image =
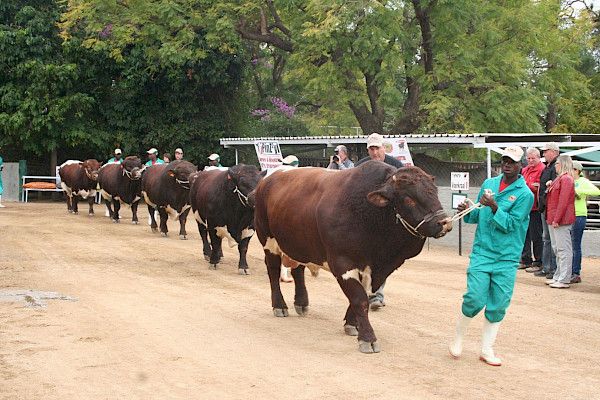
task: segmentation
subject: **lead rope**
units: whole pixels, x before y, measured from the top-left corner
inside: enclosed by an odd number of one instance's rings
[[[480,209],[484,207],[480,202],[474,203],[471,199],[467,198],[465,199],[472,204],[470,206],[464,210],[456,214],[450,219],[452,222],[458,220],[462,218],[476,209]],[[489,189],[484,189],[484,193],[492,196],[495,194]]]
[[[244,207],[248,207],[249,206],[248,201],[248,197],[242,193],[239,189],[237,185],[233,191],[233,193],[236,193],[241,203]]]
[[[180,180],[176,178],[175,181],[179,184],[185,189],[189,190],[190,189],[189,182],[190,184],[189,180]],[[186,186],[187,185],[189,186]]]

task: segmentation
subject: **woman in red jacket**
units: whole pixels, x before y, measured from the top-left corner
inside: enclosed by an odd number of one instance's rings
[[[571,157],[567,155],[560,155],[555,164],[558,177],[547,187],[547,207],[546,220],[549,227],[549,231],[552,245],[552,249],[556,257],[557,264],[557,268],[553,278],[546,281],[552,288],[568,288],[571,279],[573,250],[572,248],[571,233],[572,226],[575,221],[574,198],[575,198],[574,181],[572,174],[573,166]]]

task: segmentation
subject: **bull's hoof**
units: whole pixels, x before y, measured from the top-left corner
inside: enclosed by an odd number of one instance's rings
[[[163,237],[167,237],[167,232],[161,232],[161,236]]]
[[[375,353],[379,353],[381,350],[379,343],[377,341],[370,343],[372,342],[368,342],[360,340],[359,341],[359,351],[362,353],[368,354]]]
[[[133,221],[132,220],[132,224],[137,225],[139,224],[139,221],[137,220]]]
[[[351,336],[358,336],[358,331],[356,327],[352,325],[347,324],[345,325],[344,326],[344,331],[346,335]]]
[[[151,228],[151,229],[153,233],[157,233],[158,231],[158,229],[156,228]]]
[[[239,268],[238,270],[238,274],[241,275],[250,275],[250,273],[246,267],[246,269],[242,268]]]
[[[95,215],[94,212],[90,212],[89,211],[88,216],[94,216]]]
[[[306,316],[308,313],[309,309],[308,305],[306,306],[294,305],[295,310],[298,315],[301,316]]]
[[[116,224],[120,223],[120,220],[118,219],[113,219],[113,223],[117,223]]]
[[[204,259],[207,261],[210,261],[210,255],[204,255]]]
[[[214,264],[210,263],[209,266],[209,270],[217,270],[217,264]]]
[[[289,309],[273,308],[273,313],[275,317],[286,317],[289,315],[288,310]]]
[[[73,211],[73,212],[74,215],[78,215],[79,214],[78,211]]]
[[[185,235],[179,235],[180,240],[187,240],[187,236]]]

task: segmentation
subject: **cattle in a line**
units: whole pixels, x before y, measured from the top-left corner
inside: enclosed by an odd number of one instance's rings
[[[192,208],[203,243],[203,253],[210,263],[209,268],[216,269],[222,255],[222,239],[226,238],[231,248],[237,244],[239,253],[238,273],[244,275],[249,274],[246,255],[250,239],[254,233],[253,225],[254,213],[253,206],[249,204],[248,197],[265,174],[260,172],[255,166],[240,164],[223,171],[219,170],[201,171],[193,175],[190,195]]]
[[[78,198],[88,199],[89,209],[89,215],[94,215],[93,205],[94,203],[97,185],[98,171],[102,164],[95,159],[88,159],[84,161],[70,160],[65,162],[59,168],[59,174],[61,181],[61,186],[66,195],[67,207],[70,213],[78,214]]]
[[[319,168],[300,168],[274,174],[260,182],[255,193],[255,227],[258,238],[263,247],[270,283],[273,312],[276,317],[288,316],[288,310],[280,289],[280,264],[291,267],[295,283],[294,308],[299,315],[307,314],[309,302],[304,277],[305,266],[315,274],[322,268],[332,272],[349,301],[345,317],[345,334],[358,337],[360,351],[364,353],[380,352],[380,347],[368,317],[368,296],[376,291],[391,273],[409,259],[421,253],[426,237],[440,238],[451,229],[451,222],[442,209],[433,178],[417,167],[395,168],[379,161],[370,161],[356,168],[335,172]]]
[[[104,165],[100,170],[98,180],[102,195],[111,218],[115,223],[119,223],[121,203],[130,205],[132,212],[132,223],[138,224],[137,210],[139,202],[141,198],[141,178],[145,167],[139,157],[135,156],[129,156],[124,159],[122,163],[112,163]]]
[[[195,165],[185,160],[178,160],[167,164],[155,165],[147,168],[142,181],[142,193],[147,204],[149,213],[151,218],[151,228],[153,232],[157,232],[157,223],[155,219],[155,210],[158,211],[160,218],[160,231],[163,236],[167,236],[168,233],[167,222],[169,214],[178,219],[180,224],[180,228],[179,235],[180,239],[187,239],[187,234],[185,226],[190,207],[190,175],[198,171]]]

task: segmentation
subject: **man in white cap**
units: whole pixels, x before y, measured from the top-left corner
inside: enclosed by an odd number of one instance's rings
[[[403,166],[401,161],[391,156],[386,154],[382,135],[378,133],[373,133],[368,137],[367,142],[368,156],[360,160],[356,164],[357,167],[361,164],[370,160],[376,160],[381,161],[398,168]]]
[[[183,150],[181,148],[177,148],[176,150],[175,148],[175,160],[182,160],[183,158]]]
[[[542,269],[536,271],[534,267],[525,270],[529,272],[534,272],[534,276],[552,278],[557,267],[556,262],[556,257],[552,249],[549,229],[546,220],[546,203],[547,195],[546,190],[556,178],[557,174],[555,166],[556,160],[560,154],[559,145],[554,142],[547,142],[541,149],[546,165],[540,176],[540,189],[538,195],[538,209],[542,215],[542,227],[543,231],[542,238],[543,243],[542,258]]]
[[[352,168],[354,167],[354,163],[348,158],[348,151],[346,146],[342,145],[338,145],[334,151],[334,155],[332,158],[330,163],[327,168],[330,169],[336,169],[340,170]]]
[[[485,314],[480,359],[489,365],[500,366],[502,360],[495,355],[493,348],[500,324],[504,317],[512,297],[517,269],[519,264],[534,198],[533,194],[520,174],[523,151],[520,146],[508,146],[503,150],[501,161],[502,175],[484,180],[477,200],[482,207],[476,208],[464,217],[466,223],[477,224],[467,275],[467,290],[463,297],[461,312],[456,328],[456,337],[449,347],[450,354],[457,359],[461,355],[463,338],[467,328],[473,317],[485,308]],[[464,202],[458,206],[458,212],[464,211],[469,205]]]
[[[147,166],[151,166],[159,164],[164,164],[164,162],[162,159],[158,158],[158,151],[156,148],[152,148],[147,151],[148,156],[148,160],[145,165]]]
[[[281,160],[282,164],[282,165],[286,166],[297,167],[299,166],[299,161],[297,157],[293,155],[289,155],[287,156]]]
[[[378,133],[373,133],[368,137],[367,142],[368,156],[360,160],[356,164],[357,167],[365,162],[372,160],[381,161],[398,168],[403,167],[403,165],[401,161],[393,157],[386,154],[382,136]],[[384,293],[385,281],[369,299],[370,308],[375,311],[385,306]]]
[[[121,149],[117,148],[114,151],[114,155],[113,157],[109,159],[107,163],[121,163],[123,162],[122,153]]]
[[[220,157],[218,154],[214,153],[208,156],[208,167],[215,167],[219,168],[223,167],[220,163]]]

